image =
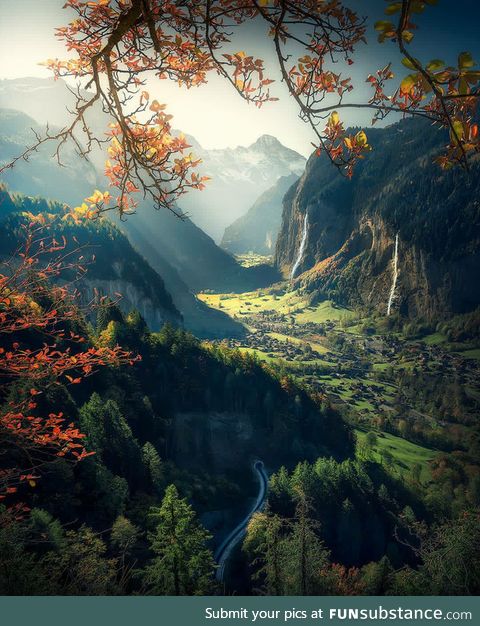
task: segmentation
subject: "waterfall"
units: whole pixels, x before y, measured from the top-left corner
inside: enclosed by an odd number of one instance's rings
[[[306,243],[308,228],[308,218],[307,213],[305,213],[304,220],[302,237],[298,253],[296,260],[291,270],[290,279],[293,279],[298,268],[303,258]]]
[[[387,316],[391,315],[391,309],[395,294],[398,275],[398,250],[399,238],[397,232],[395,240],[395,245],[393,261],[393,277],[392,284],[389,296],[387,308]]]

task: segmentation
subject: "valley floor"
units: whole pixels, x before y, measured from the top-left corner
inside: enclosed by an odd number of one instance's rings
[[[439,417],[438,394],[443,385],[454,384],[461,388],[465,404],[475,406],[480,398],[479,350],[456,344],[451,346],[440,332],[417,338],[408,338],[399,330],[376,329],[378,322],[327,300],[311,306],[301,293],[283,287],[240,294],[199,293],[199,298],[210,307],[220,310],[245,326],[245,338],[224,340],[231,347],[256,354],[258,359],[281,367],[312,390],[326,395],[353,425],[360,445],[370,446],[368,453],[400,475],[414,472],[422,482],[429,481],[431,460],[442,450],[455,448],[469,426],[452,424]],[[426,386],[423,394],[415,390],[415,381],[424,380]],[[376,440],[371,436],[365,441],[369,432],[377,433]],[[449,442],[445,448],[445,436]]]

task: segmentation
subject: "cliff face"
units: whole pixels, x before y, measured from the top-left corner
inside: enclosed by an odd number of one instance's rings
[[[385,129],[373,129],[367,134],[374,150],[357,168],[351,181],[345,180],[324,158],[311,156],[302,179],[285,195],[282,226],[276,247],[276,264],[285,276],[290,275],[292,268],[299,262],[293,279],[317,297],[329,296],[352,305],[360,304],[386,313],[390,296],[392,310],[429,319],[470,310],[480,305],[480,284],[477,278],[480,265],[480,159],[473,162],[469,174],[458,168],[443,172],[433,161],[442,144],[443,134],[418,120],[407,120]],[[395,282],[395,241],[398,235],[397,278]],[[300,242],[305,234],[306,240],[304,251],[299,260]]]
[[[91,302],[98,295],[105,295],[113,299],[117,299],[116,294],[121,294],[118,304],[122,312],[126,314],[133,310],[137,310],[141,315],[151,330],[156,331],[160,330],[166,322],[170,322],[176,325],[181,324],[182,320],[178,312],[171,308],[159,303],[154,294],[150,294],[141,289],[139,289],[135,283],[127,281],[119,277],[120,278],[107,280],[91,279],[82,280],[79,286],[79,290],[83,299],[87,302]]]

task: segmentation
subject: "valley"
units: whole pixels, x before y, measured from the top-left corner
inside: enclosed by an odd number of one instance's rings
[[[22,279],[0,301],[0,324],[4,323],[0,361],[19,360],[13,378],[2,374],[1,417],[11,421],[10,400],[18,396],[31,413],[67,420],[86,447],[73,443],[73,463],[63,447],[34,474],[27,455],[18,454],[15,439],[1,450],[0,474],[15,505],[27,502],[32,518],[20,519],[14,540],[0,527],[0,545],[18,547],[14,582],[0,580],[0,588],[10,594],[24,579],[29,592],[123,594],[305,594],[306,584],[314,595],[407,594],[439,591],[423,579],[432,547],[424,536],[435,537],[434,555],[443,550],[445,539],[463,532],[466,546],[476,546],[480,525],[468,521],[480,505],[480,293],[477,282],[480,243],[479,160],[472,160],[473,176],[437,170],[432,161],[443,141],[439,133],[417,120],[404,120],[386,128],[369,129],[369,140],[376,149],[360,163],[351,182],[315,152],[308,160],[266,133],[247,146],[204,149],[193,136],[187,140],[213,179],[204,191],[181,194],[175,207],[182,219],[144,197],[128,217],[113,212],[85,220],[92,185],[101,199],[110,187],[94,155],[80,167],[75,151],[66,152],[62,174],[43,148],[5,173],[0,182],[0,257],[8,290],[13,261],[22,267],[24,238],[32,251]],[[22,150],[32,128],[38,133],[50,100],[70,104],[62,81],[24,79],[0,83],[0,155],[4,162]],[[65,583],[61,562],[46,585],[51,564],[88,543],[84,533],[102,537],[88,555],[92,576],[87,586],[80,575]],[[162,560],[168,548],[172,563],[183,562],[181,589]],[[165,512],[175,511],[181,540],[171,542]],[[37,89],[42,111],[38,114],[24,94]],[[308,582],[299,575],[299,553],[308,561]],[[94,571],[102,565],[110,573],[97,585]],[[37,569],[26,573],[22,563],[31,554]],[[449,577],[444,577],[441,592],[453,593]],[[101,128],[106,114],[90,111]],[[72,306],[68,309],[67,285],[72,284]],[[102,359],[121,350],[122,359]],[[49,359],[61,360],[53,374]],[[10,473],[21,477],[11,488]],[[45,550],[35,547],[51,536]],[[32,227],[40,239],[27,238]],[[55,109],[59,126],[64,117]]]
[[[329,300],[310,305],[307,296],[287,286],[280,285],[271,289],[239,294],[200,293],[199,297],[205,304],[227,314],[247,330],[243,337],[224,340],[225,345],[253,355],[259,360],[287,372],[311,391],[324,395],[354,427],[362,452],[368,431],[378,435],[369,453],[400,476],[420,471],[422,480],[430,480],[430,463],[439,452],[439,448],[421,439],[413,433],[419,422],[426,422],[441,434],[447,423],[437,419],[435,410],[425,410],[408,387],[408,380],[399,382],[403,375],[409,376],[420,371],[443,386],[454,380],[465,389],[471,402],[477,403],[480,396],[480,365],[478,350],[468,349],[470,345],[452,345],[440,333],[431,333],[417,338],[407,337],[397,325],[386,318],[372,316],[339,306]],[[392,426],[400,417],[403,425],[400,430]]]

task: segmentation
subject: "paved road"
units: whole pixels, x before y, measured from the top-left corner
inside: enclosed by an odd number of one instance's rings
[[[215,554],[215,559],[218,565],[216,572],[216,579],[223,582],[226,564],[234,548],[245,534],[247,526],[253,514],[263,508],[266,498],[268,486],[268,477],[265,471],[264,466],[262,461],[256,461],[253,466],[259,481],[259,491],[255,502],[252,508],[248,514],[229,534],[218,548]]]

